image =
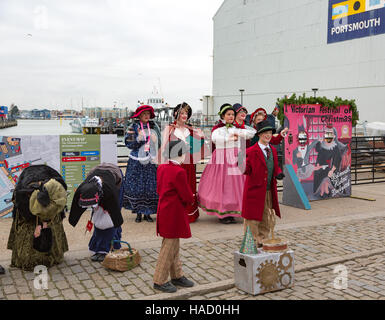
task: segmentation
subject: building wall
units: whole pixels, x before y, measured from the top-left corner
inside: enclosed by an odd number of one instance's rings
[[[243,103],[251,113],[258,107],[264,107],[271,113],[277,99],[291,93],[313,95],[312,88],[319,88],[317,95],[332,99],[336,96],[348,99],[355,99],[360,113],[360,121],[385,121],[385,77],[385,34],[335,43],[327,45],[328,9],[328,0],[225,0],[214,18],[214,49],[213,82],[214,109],[218,109],[225,102],[233,103],[240,102],[239,88],[245,89],[243,96]]]

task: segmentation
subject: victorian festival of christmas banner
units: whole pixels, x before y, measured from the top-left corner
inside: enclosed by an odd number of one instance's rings
[[[288,136],[285,140],[285,164],[292,165],[297,177],[303,188],[309,200],[315,200],[340,197],[347,197],[351,195],[351,149],[350,145],[352,136],[352,112],[349,106],[341,106],[337,108],[328,108],[318,104],[314,105],[284,105],[284,111],[286,124],[289,128]]]

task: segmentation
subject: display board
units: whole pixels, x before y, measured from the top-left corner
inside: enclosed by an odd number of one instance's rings
[[[381,34],[385,33],[385,0],[350,0],[346,1],[338,0],[329,0],[328,27],[328,33],[327,42],[332,43],[370,36]]]
[[[290,128],[285,141],[285,164],[291,165],[302,188],[309,200],[316,200],[340,197],[347,197],[351,195],[351,152],[352,124],[352,113],[349,106],[341,106],[335,109],[331,109],[320,105],[284,105],[285,125]],[[284,204],[292,205],[289,200],[293,195],[293,181],[289,181],[290,176],[286,176],[284,180]]]
[[[13,208],[13,203],[11,202],[12,194],[18,179],[23,170],[31,165],[42,164],[46,164],[59,172],[63,177],[66,182],[69,191],[68,204],[70,204],[75,190],[77,187],[85,178],[90,169],[103,162],[117,164],[117,135],[46,135],[44,136],[0,136],[0,217],[9,217]]]

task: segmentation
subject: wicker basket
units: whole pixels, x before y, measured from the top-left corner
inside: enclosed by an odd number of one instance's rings
[[[102,264],[106,268],[122,272],[130,270],[137,266],[141,262],[141,258],[138,251],[135,249],[131,248],[130,244],[127,242],[115,240],[111,240],[111,247],[110,252],[106,255]],[[113,249],[113,242],[118,242],[126,244],[129,247],[116,250]]]

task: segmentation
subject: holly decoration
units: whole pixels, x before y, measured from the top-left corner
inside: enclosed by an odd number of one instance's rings
[[[290,97],[278,98],[276,104],[279,108],[279,112],[277,116],[282,127],[284,123],[284,105],[311,105],[318,104],[322,106],[322,107],[326,107],[332,109],[336,109],[341,106],[349,106],[352,113],[352,126],[355,127],[359,119],[359,114],[357,110],[357,106],[354,100],[345,100],[339,97],[335,97],[334,101],[329,99],[325,97],[306,97],[304,92],[303,96],[299,96],[297,97],[295,93]]]

